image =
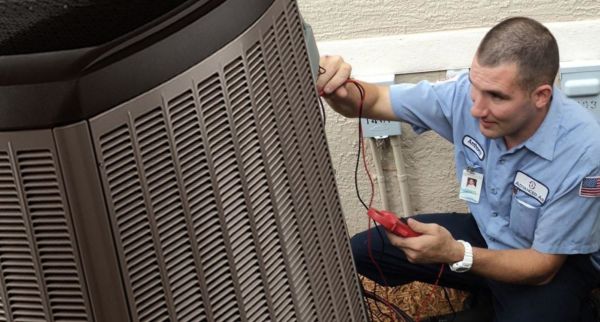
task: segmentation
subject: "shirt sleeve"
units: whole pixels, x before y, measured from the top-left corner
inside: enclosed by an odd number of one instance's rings
[[[596,167],[593,171],[579,180],[568,183],[564,193],[545,206],[538,220],[532,247],[540,252],[558,254],[588,254],[600,250],[600,197],[588,197],[581,193],[583,178],[600,178],[600,168]]]
[[[390,88],[390,97],[393,110],[398,118],[412,125],[415,132],[421,133],[431,129],[449,141],[453,142],[452,130],[456,121],[468,106],[469,92],[469,87],[468,74],[465,73],[454,79],[437,83],[432,83],[425,81],[420,82],[417,84],[404,84],[392,85]]]

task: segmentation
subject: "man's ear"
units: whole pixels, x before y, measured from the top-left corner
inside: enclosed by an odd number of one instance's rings
[[[531,96],[533,102],[537,108],[543,108],[549,105],[552,98],[553,91],[553,87],[552,86],[548,84],[538,86],[532,93]]]

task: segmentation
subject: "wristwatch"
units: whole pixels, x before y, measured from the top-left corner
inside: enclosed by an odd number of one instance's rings
[[[449,264],[451,270],[455,272],[460,273],[466,272],[470,270],[472,266],[473,262],[473,253],[471,245],[467,242],[462,240],[456,240],[463,245],[464,249],[464,256],[462,260],[454,263]]]

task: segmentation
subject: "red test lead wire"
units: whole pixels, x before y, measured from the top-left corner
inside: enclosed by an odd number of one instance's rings
[[[362,122],[362,113],[366,94],[363,86],[357,81],[353,79],[349,79],[345,82],[353,84],[358,88],[360,96],[358,120],[359,143],[356,168],[355,171],[355,187],[358,198],[363,205],[367,210],[368,217],[380,223],[387,229],[400,236],[405,237],[416,237],[422,234],[415,232],[404,222],[403,222],[392,213],[387,211],[377,210],[372,207],[374,196],[374,183],[366,161],[366,152],[363,135]],[[358,178],[357,180],[358,167],[361,151],[362,153],[363,165],[371,187],[371,193],[368,205],[362,200],[358,187]],[[371,220],[368,221],[367,245],[368,255],[371,261],[376,268],[381,279],[384,283],[384,287],[388,285],[382,270],[372,254],[371,239]],[[419,322],[420,308],[432,300],[433,294],[433,288],[432,288],[429,295],[424,303],[417,308],[416,315],[416,321]],[[444,264],[442,264],[433,287],[438,285],[444,270]],[[394,312],[391,302],[386,298],[386,304],[390,310],[390,312]],[[324,92],[320,91],[318,96],[324,96]],[[391,320],[396,321],[393,315]]]
[[[366,94],[362,85],[354,79],[349,79],[345,82],[355,85],[358,90],[360,95],[358,119],[358,135],[359,143],[356,167],[355,170],[355,185],[357,196],[360,201],[367,210],[372,207],[374,196],[374,183],[366,161],[366,152],[363,135],[362,122],[361,123],[363,108]],[[358,187],[358,166],[361,152],[362,152],[363,166],[369,180],[371,191],[368,206],[362,199]],[[368,256],[378,272],[379,275],[385,286],[389,286],[381,268],[373,256],[372,250],[371,221],[368,221],[367,246]],[[386,293],[386,304],[390,312],[394,312],[393,307],[392,308]],[[391,317],[392,321],[397,321],[393,315]]]
[[[403,237],[416,237],[422,234],[413,231],[407,224],[400,221],[393,213],[385,211],[379,211],[372,208],[374,193],[374,185],[372,177],[369,171],[366,159],[366,153],[363,135],[362,122],[362,113],[366,94],[362,85],[358,82],[352,79],[348,79],[345,83],[352,83],[358,88],[360,95],[358,122],[359,134],[359,149],[358,156],[360,159],[361,147],[362,145],[363,162],[364,168],[369,180],[371,187],[371,194],[368,206],[361,199],[358,188],[358,182],[356,176],[358,171],[355,171],[355,185],[360,202],[364,205],[370,218],[376,221],[373,217],[378,218],[383,218],[391,222],[390,230],[395,233]],[[380,277],[387,287],[388,285],[382,270],[372,254],[371,241],[371,222],[369,219],[367,241],[368,255],[373,264],[376,268]],[[438,286],[444,269],[444,264],[440,264],[440,269],[435,282],[425,302],[417,308],[416,315],[416,322],[420,322],[420,308],[429,302],[433,296],[433,291],[434,287]],[[369,210],[372,214],[369,215]]]

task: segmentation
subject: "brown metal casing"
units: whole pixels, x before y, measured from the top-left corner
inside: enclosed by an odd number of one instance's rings
[[[367,321],[348,239],[303,38],[302,27],[295,1],[278,0],[241,36],[195,66],[155,88],[87,120],[49,130],[0,132],[0,305],[0,320],[20,321]]]

